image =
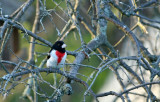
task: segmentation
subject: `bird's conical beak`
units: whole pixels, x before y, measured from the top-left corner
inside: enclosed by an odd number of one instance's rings
[[[64,44],[63,43],[62,48],[64,48],[68,45]]]

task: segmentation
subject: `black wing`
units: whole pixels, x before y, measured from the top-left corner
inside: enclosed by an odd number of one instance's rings
[[[50,53],[47,57],[48,60],[50,57]]]
[[[51,58],[50,57],[50,53],[52,49],[51,49],[48,54],[47,59]]]
[[[48,54],[47,59],[51,58],[50,57],[50,53],[54,48],[55,50],[55,43],[51,48]]]

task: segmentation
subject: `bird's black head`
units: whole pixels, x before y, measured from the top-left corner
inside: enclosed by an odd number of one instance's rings
[[[57,50],[60,52],[64,53],[65,51],[66,44],[62,41],[56,41],[52,47],[51,50],[54,50],[52,49]]]

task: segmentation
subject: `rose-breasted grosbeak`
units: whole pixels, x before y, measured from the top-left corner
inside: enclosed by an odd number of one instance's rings
[[[62,41],[58,41],[56,42],[55,42],[51,48],[50,52],[49,50],[49,55],[47,56],[47,60],[48,58],[46,65],[48,66],[46,67],[53,68],[62,68],[64,66],[65,60],[67,56],[67,54],[65,50],[66,44]]]

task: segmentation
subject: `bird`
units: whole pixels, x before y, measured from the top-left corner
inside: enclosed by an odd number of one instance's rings
[[[56,41],[51,48],[51,49],[48,54],[47,59],[46,67],[47,66],[49,68],[54,68],[58,69],[64,67],[65,59],[66,61],[67,54],[65,49],[67,45],[62,41]]]

